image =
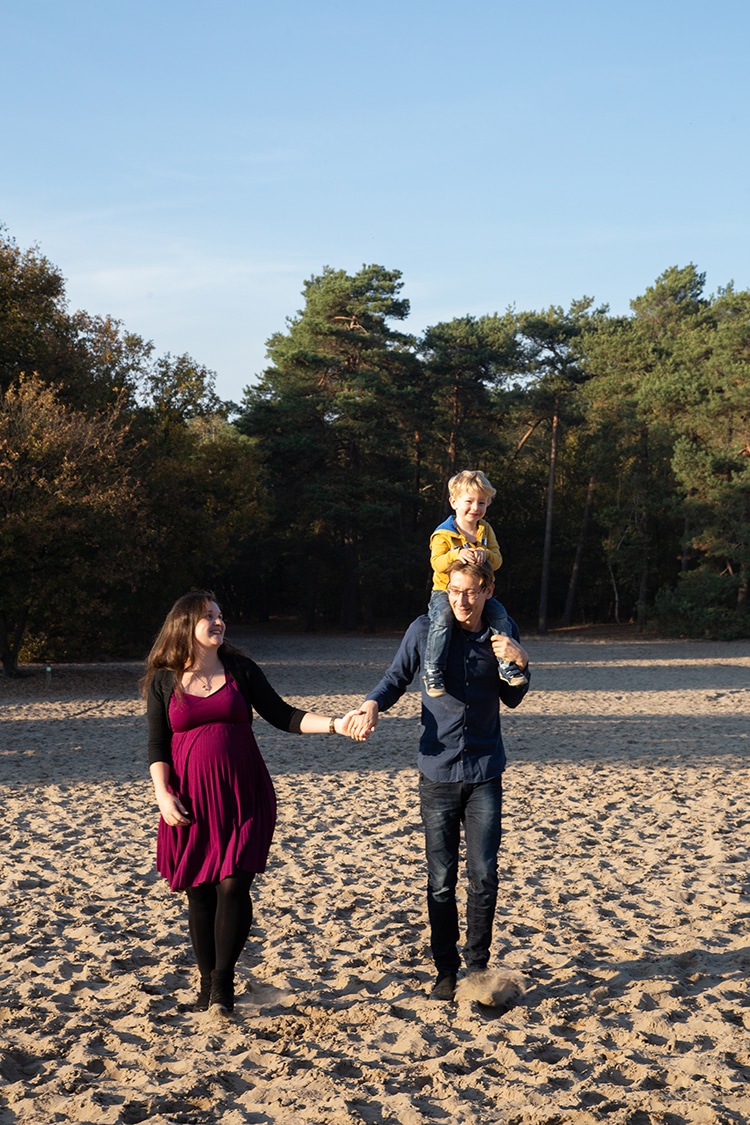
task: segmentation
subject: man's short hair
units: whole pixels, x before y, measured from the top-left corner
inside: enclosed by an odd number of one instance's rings
[[[480,564],[474,562],[457,559],[448,567],[447,572],[449,577],[454,573],[465,573],[477,579],[482,589],[494,583],[494,571],[489,563],[485,562]]]

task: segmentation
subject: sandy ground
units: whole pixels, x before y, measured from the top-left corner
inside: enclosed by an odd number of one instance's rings
[[[364,746],[338,738],[286,736],[258,721],[258,738],[278,788],[280,819],[268,871],[255,884],[256,923],[238,968],[240,998],[232,1020],[182,1011],[195,989],[183,896],[171,894],[153,870],[156,813],[145,766],[143,706],[136,697],[136,665],[68,666],[13,682],[2,681],[0,871],[0,1123],[314,1123],[505,1123],[509,1125],[738,1123],[750,1120],[749,857],[750,642],[714,644],[580,638],[530,639],[533,687],[520,710],[503,714],[509,761],[494,969],[511,986],[499,1008],[465,995],[455,1004],[431,1003],[421,830],[416,806],[417,695],[408,694]],[[396,638],[255,637],[251,648],[277,689],[301,706],[341,714],[374,685],[395,650]]]

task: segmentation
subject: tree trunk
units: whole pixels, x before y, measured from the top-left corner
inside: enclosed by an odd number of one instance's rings
[[[576,553],[571,573],[565,608],[562,621],[563,626],[568,626],[572,624],[574,606],[581,563],[585,547],[595,487],[595,477],[591,475],[589,482]]]
[[[615,623],[619,625],[620,623],[619,608],[619,591],[613,569],[610,563],[608,562],[608,567],[613,588],[614,600],[613,608]]]
[[[456,473],[457,443],[460,420],[460,376],[455,374],[453,388],[451,429],[449,435],[447,447],[447,462],[441,499],[441,511],[446,509],[448,502],[448,484],[450,480]]]
[[[412,518],[412,531],[416,532],[419,525],[420,502],[421,492],[422,459],[420,435],[419,432],[415,432],[414,437],[414,464],[413,489]]]
[[[22,641],[25,634],[28,617],[28,610],[24,609],[20,619],[13,633],[12,641],[9,635],[8,623],[4,613],[0,613],[0,657],[5,675],[11,677],[18,675],[18,657]]]
[[[737,594],[737,606],[739,614],[745,611],[748,601],[748,596],[749,576],[748,567],[746,563],[747,553],[747,541],[745,537],[743,544],[742,560],[740,566],[740,582]],[[747,529],[747,507],[745,502],[743,502],[741,525],[743,529]]]
[[[518,442],[513,455],[514,459],[518,455],[528,439],[532,436],[538,426],[544,419],[540,418],[529,426],[526,432]]]
[[[646,628],[646,618],[649,572],[650,568],[649,564],[650,560],[649,544],[647,540],[644,549],[637,606],[636,628],[639,633],[644,632]]]
[[[689,518],[686,514],[684,521],[683,532],[683,543],[680,563],[681,561],[680,569],[681,573],[686,573],[688,569],[691,550],[689,542],[690,526]]]
[[[351,534],[347,533],[344,538],[343,557],[343,568],[340,610],[340,628],[344,631],[354,631],[356,627],[357,605],[358,601],[357,578],[357,552]]]
[[[642,507],[641,540],[642,544],[640,580],[636,612],[636,624],[637,632],[644,632],[646,628],[647,600],[650,571],[651,533],[651,506],[648,498],[650,464],[651,464],[648,428],[644,425],[641,429],[640,438],[640,470],[643,482],[643,492],[640,502]]]
[[[545,634],[548,629],[547,619],[549,582],[551,561],[552,526],[553,514],[555,479],[559,418],[559,396],[555,401],[552,428],[546,518],[539,610],[538,633]]]

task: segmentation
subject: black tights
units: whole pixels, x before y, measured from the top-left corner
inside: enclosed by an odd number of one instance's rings
[[[232,971],[247,939],[253,916],[250,887],[254,877],[253,873],[240,871],[216,884],[205,883],[187,889],[189,929],[198,967],[202,977],[208,976],[213,970]]]

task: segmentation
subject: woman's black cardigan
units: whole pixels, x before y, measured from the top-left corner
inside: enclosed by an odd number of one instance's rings
[[[306,711],[295,708],[276,693],[257,664],[248,657],[238,653],[223,653],[220,648],[219,657],[226,671],[236,683],[246,703],[251,724],[254,709],[267,721],[279,729],[292,733],[300,733],[300,723]],[[148,763],[161,762],[172,764],[171,748],[172,730],[169,718],[169,704],[174,691],[175,675],[170,669],[159,669],[155,673],[149,686],[147,701],[148,735]]]

